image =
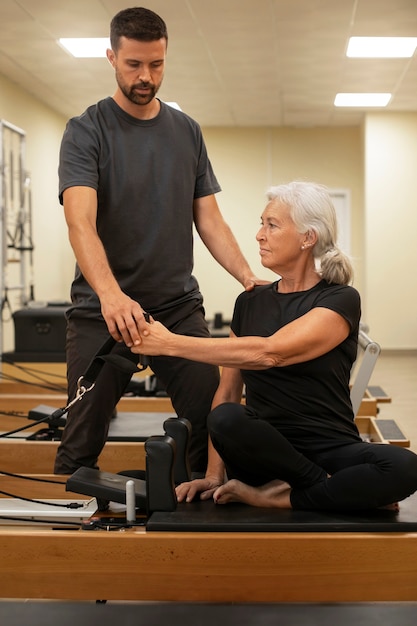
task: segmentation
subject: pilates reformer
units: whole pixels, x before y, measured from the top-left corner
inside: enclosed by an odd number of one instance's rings
[[[86,520],[81,531],[50,528],[0,527],[0,549],[2,556],[0,575],[0,593],[1,597],[48,598],[84,600],[124,600],[210,602],[320,602],[416,600],[417,578],[417,503],[411,498],[401,506],[399,517],[388,510],[357,516],[331,515],[289,511],[265,511],[238,504],[219,508],[212,503],[193,503],[177,506],[172,511],[151,511],[145,524],[127,526],[119,518],[117,527],[104,523],[108,530],[120,528],[119,532],[107,532],[95,522],[91,524]],[[155,469],[160,468],[160,447],[151,448]],[[74,475],[67,480],[65,490],[71,489]],[[172,471],[172,457],[163,471]],[[119,483],[119,491],[123,501],[124,488]],[[75,493],[80,492],[78,483],[74,485]],[[137,504],[143,506],[143,493]],[[148,481],[146,488],[152,490],[152,484]]]
[[[373,391],[376,397],[379,402],[386,402],[391,400],[380,387],[370,387],[369,383],[377,361],[381,351],[380,345],[369,337],[364,326],[361,325],[358,336],[358,356],[353,366],[351,375],[353,379],[350,394],[354,416],[358,426],[367,427],[367,440],[385,441],[405,447],[410,447],[410,442],[397,424],[395,420],[391,419],[377,419],[370,417],[366,421],[360,418],[359,411],[362,402],[369,392]]]
[[[373,511],[352,515],[297,511],[264,511],[244,506],[219,507],[210,502],[197,502],[177,505],[173,486],[189,479],[190,473],[186,463],[186,453],[191,425],[185,420],[170,418],[164,424],[165,431],[172,435],[169,441],[152,437],[145,442],[146,460],[146,473],[121,472],[129,477],[139,477],[137,504],[148,512],[149,516],[146,526],[148,531],[193,530],[251,531],[263,528],[269,531],[298,531],[307,529],[311,532],[326,529],[338,530],[361,531],[365,528],[373,530],[391,530],[393,526],[398,530],[417,530],[417,511],[408,503],[398,516],[386,511]],[[88,468],[79,468],[68,481],[67,486],[69,490],[92,496],[113,499],[120,503],[127,503],[126,484],[122,481],[122,489],[111,490],[112,475]],[[369,338],[362,326],[359,331],[358,352],[363,351],[362,358],[351,391],[353,412],[356,417],[380,352],[380,346]],[[159,453],[162,454],[162,447],[174,444],[173,451],[161,456],[160,466],[163,471],[158,471],[158,448],[153,455],[151,451],[154,439],[159,440]],[[400,431],[392,442],[401,445],[410,445]],[[373,428],[383,433],[382,423],[394,420],[378,420],[378,426],[373,422]],[[151,494],[155,494],[155,506],[148,505]],[[166,476],[165,484],[160,478],[164,471]],[[175,450],[175,439],[179,440],[178,450]],[[372,440],[372,432],[369,431],[367,439]],[[158,480],[147,475],[149,470]]]
[[[84,524],[82,529],[28,526],[0,525],[0,551],[3,557],[0,572],[0,596],[6,598],[40,598],[82,600],[129,600],[226,603],[271,602],[342,602],[417,601],[417,498],[410,498],[401,505],[399,516],[390,511],[379,511],[369,515],[330,515],[307,512],[264,510],[237,504],[220,507],[208,502],[199,502],[180,505],[172,511],[152,511],[144,525],[115,528]],[[43,486],[45,497],[50,488],[55,495],[59,484]],[[29,485],[25,489],[32,494],[42,487]],[[12,479],[0,476],[1,484]]]
[[[145,524],[110,532],[93,527],[94,532],[27,526],[0,525],[0,551],[3,557],[0,572],[0,596],[7,598],[40,598],[79,600],[130,600],[222,603],[275,602],[342,602],[417,601],[417,504],[415,496],[402,503],[399,516],[388,510],[359,515],[334,515],[289,511],[267,511],[238,504],[222,507],[200,502],[178,505],[171,511],[149,511]],[[55,493],[60,485],[45,485],[45,497],[50,487]],[[63,498],[67,492],[69,476],[66,485],[61,487]],[[33,493],[32,484],[26,488]]]
[[[172,436],[150,438],[145,442],[146,460],[146,472],[131,470],[122,471],[117,475],[90,468],[80,467],[67,481],[66,490],[99,498],[105,498],[127,505],[127,484],[132,477],[136,488],[135,501],[141,515],[146,517],[145,525],[148,532],[257,532],[261,531],[270,532],[417,532],[417,496],[408,498],[400,507],[400,512],[382,509],[350,513],[340,512],[263,509],[236,503],[225,506],[218,506],[212,501],[195,501],[191,503],[176,503],[175,485],[190,479],[190,473],[186,458],[191,427],[188,421],[170,417],[164,424],[165,431]]]

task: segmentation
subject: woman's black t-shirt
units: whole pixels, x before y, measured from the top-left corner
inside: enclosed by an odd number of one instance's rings
[[[351,331],[348,337],[333,350],[317,358],[298,364],[261,370],[241,370],[246,389],[246,404],[252,408],[258,416],[270,422],[300,450],[324,450],[328,443],[333,446],[335,442],[360,441],[358,430],[354,424],[349,385],[351,369],[357,355],[357,342],[361,310],[359,293],[351,286],[329,284],[323,280],[310,290],[291,293],[279,293],[276,282],[271,285],[256,287],[254,291],[242,293],[237,299],[231,327],[236,336],[269,336],[285,325],[316,307],[328,308],[342,315],[349,324]]]

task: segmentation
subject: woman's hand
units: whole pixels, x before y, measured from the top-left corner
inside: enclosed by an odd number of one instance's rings
[[[170,338],[174,338],[173,334],[166,327],[150,318],[150,323],[146,324],[141,330],[141,334],[135,345],[131,347],[131,352],[139,354],[145,354],[148,356],[157,356],[167,354],[166,350],[167,350]]]
[[[213,494],[219,486],[223,484],[223,481],[213,477],[205,477],[207,478],[198,479],[188,482],[182,483],[176,487],[176,493],[178,502],[191,502],[199,492],[201,500],[207,500],[213,496]]]

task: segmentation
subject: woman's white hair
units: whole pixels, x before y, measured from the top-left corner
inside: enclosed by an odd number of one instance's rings
[[[313,182],[296,181],[285,184],[270,187],[266,194],[269,201],[276,201],[284,204],[289,208],[291,218],[295,224],[298,232],[303,233],[313,230],[318,238],[313,248],[313,255],[316,261],[320,274],[328,283],[339,284],[350,284],[353,279],[353,269],[350,259],[337,245],[337,218],[335,209],[328,190],[325,186]]]

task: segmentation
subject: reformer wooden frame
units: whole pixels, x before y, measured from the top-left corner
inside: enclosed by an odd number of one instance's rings
[[[121,531],[54,530],[50,528],[11,524],[0,526],[0,598],[37,598],[41,599],[212,602],[346,602],[417,601],[417,533],[304,533],[147,532],[143,527]],[[3,468],[5,463],[22,473],[46,470],[54,459],[57,442],[24,442],[24,456],[21,442],[9,441],[0,448]],[[122,467],[144,467],[144,444],[125,442],[106,444],[99,463],[103,470],[117,472]],[[45,485],[36,489],[36,497],[59,497],[68,498],[64,486]],[[366,419],[373,420],[376,413],[376,399],[374,409]],[[7,477],[0,475],[0,484],[7,484]],[[141,407],[148,399],[140,398]],[[35,471],[35,456],[38,464]]]
[[[0,595],[4,598],[37,598],[41,599],[212,602],[325,602],[417,601],[417,533],[172,533],[147,532],[142,529],[121,531],[68,531],[17,527],[0,527],[0,551],[2,558],[0,573]]]
[[[342,602],[417,601],[417,533],[353,532],[269,532],[149,532],[143,527],[119,531],[58,530],[45,526],[11,523],[0,525],[0,598],[36,598],[41,599],[212,602]],[[23,497],[67,499],[75,495],[66,492],[63,484],[36,483],[14,479],[0,474],[0,489],[10,493],[18,491]],[[67,477],[43,476],[65,482]],[[76,494],[77,499],[87,497]]]
[[[417,601],[417,534],[296,533],[147,533],[143,531],[107,532],[29,530],[15,529],[0,530],[0,549],[2,556],[0,575],[0,593],[3,598],[41,598],[83,600],[122,600],[208,602],[350,602],[375,601]]]

